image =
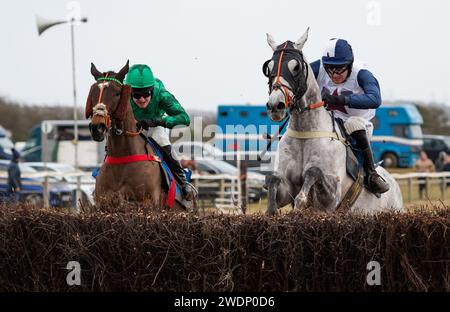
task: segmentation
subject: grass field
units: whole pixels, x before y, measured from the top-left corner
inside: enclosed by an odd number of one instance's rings
[[[405,208],[409,211],[428,207],[445,206],[450,206],[450,187],[447,187],[445,197],[442,191],[441,185],[435,183],[435,182],[440,183],[436,179],[435,181],[431,180],[428,189],[428,194],[424,193],[424,197],[420,199],[419,189],[419,185],[412,185],[411,196],[411,201],[409,197],[409,188],[406,182],[400,184]],[[267,199],[263,199],[258,202],[250,204],[247,210],[247,214],[265,213],[267,205]],[[410,173],[414,171],[410,168],[397,168],[393,169],[389,169],[389,173]],[[217,209],[208,207],[209,208],[205,208],[205,212],[213,212]],[[284,211],[288,211],[293,208],[287,206],[281,209]]]
[[[450,199],[445,201],[437,200],[426,200],[416,201],[412,203],[405,203],[405,207],[407,211],[413,211],[417,209],[421,209],[429,207],[450,207]],[[266,210],[267,206],[267,199],[264,199],[259,202],[251,204],[248,209],[248,214],[255,214],[260,213],[264,214]],[[289,206],[281,208],[283,212],[287,212],[293,209]]]

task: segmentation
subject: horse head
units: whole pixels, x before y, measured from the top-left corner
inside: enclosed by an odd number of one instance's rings
[[[269,80],[269,99],[266,105],[268,113],[272,121],[281,121],[288,115],[288,111],[295,109],[301,109],[300,99],[303,97],[307,90],[308,69],[308,65],[305,60],[303,54],[302,49],[307,39],[309,27],[302,37],[295,42],[287,41],[280,45],[276,44],[272,36],[267,33],[267,40],[269,45],[273,50],[273,56],[263,64],[263,73]]]
[[[129,60],[126,64],[118,73],[112,71],[101,73],[91,62],[91,72],[96,82],[90,87],[90,91],[87,100],[85,111],[85,115],[87,119],[91,118],[91,122],[89,126],[92,138],[96,141],[103,141],[106,133],[112,129],[112,134],[119,135],[122,133],[122,125],[129,102],[131,91],[131,87],[122,83],[129,69]]]

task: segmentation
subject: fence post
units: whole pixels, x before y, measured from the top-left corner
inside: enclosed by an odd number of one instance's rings
[[[219,196],[221,197],[225,195],[225,178],[222,177],[219,181],[220,181],[219,184],[219,190],[220,194]]]
[[[427,176],[426,175],[425,192],[427,200],[429,200],[429,177]]]
[[[49,178],[47,174],[46,174],[44,178],[43,199],[44,208],[48,208],[50,207],[49,202]]]
[[[412,179],[414,178],[410,177],[408,179],[408,202],[411,203],[412,201]]]
[[[241,210],[243,214],[246,214],[248,202],[248,195],[247,174],[247,169],[248,163],[247,165],[247,160],[245,160],[241,162],[241,167],[239,180],[238,182],[240,186],[240,190],[242,195],[241,198]]]
[[[81,206],[82,198],[83,198],[80,190],[81,180],[81,176],[79,175],[77,175],[77,188],[75,192],[76,196],[75,197],[75,207],[74,207],[76,215],[77,214],[79,214],[81,210]]]

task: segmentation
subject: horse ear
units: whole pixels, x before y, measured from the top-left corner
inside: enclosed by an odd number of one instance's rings
[[[269,45],[273,50],[274,51],[275,51],[278,45],[276,43],[274,39],[270,34],[266,33],[267,39],[267,41]]]
[[[131,86],[127,85],[123,85],[121,93],[120,101],[116,111],[114,115],[116,119],[120,120],[118,121],[123,121],[125,116],[125,114],[129,105],[129,101],[131,94]]]
[[[91,96],[92,92],[92,88],[91,86],[87,100],[85,110],[85,118],[88,119],[90,118],[93,112],[92,98]]]
[[[117,79],[122,82],[123,82],[124,79],[126,74],[128,73],[129,69],[129,60],[127,60],[127,62],[125,66],[120,70],[116,76],[116,80]]]
[[[104,75],[99,71],[98,71],[96,67],[92,62],[91,64],[91,73],[94,77],[96,81],[97,80],[101,77]]]
[[[304,45],[308,39],[309,27],[308,27],[304,34],[303,34],[301,38],[296,41],[295,46],[297,49],[301,51],[303,49]]]

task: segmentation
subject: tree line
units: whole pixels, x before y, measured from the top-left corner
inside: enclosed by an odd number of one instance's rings
[[[32,127],[44,120],[56,120],[73,119],[73,107],[67,106],[45,105],[26,105],[5,99],[0,96],[0,125],[11,132],[11,139],[13,142],[26,140]],[[450,108],[442,105],[431,105],[424,103],[417,103],[418,109],[422,115],[424,122],[422,128],[424,133],[431,134],[435,134],[450,135]],[[194,110],[188,112],[193,120],[193,116],[203,116],[202,126],[215,123],[216,119],[215,112],[210,112]],[[78,111],[78,119],[84,119],[84,110],[80,107]]]

